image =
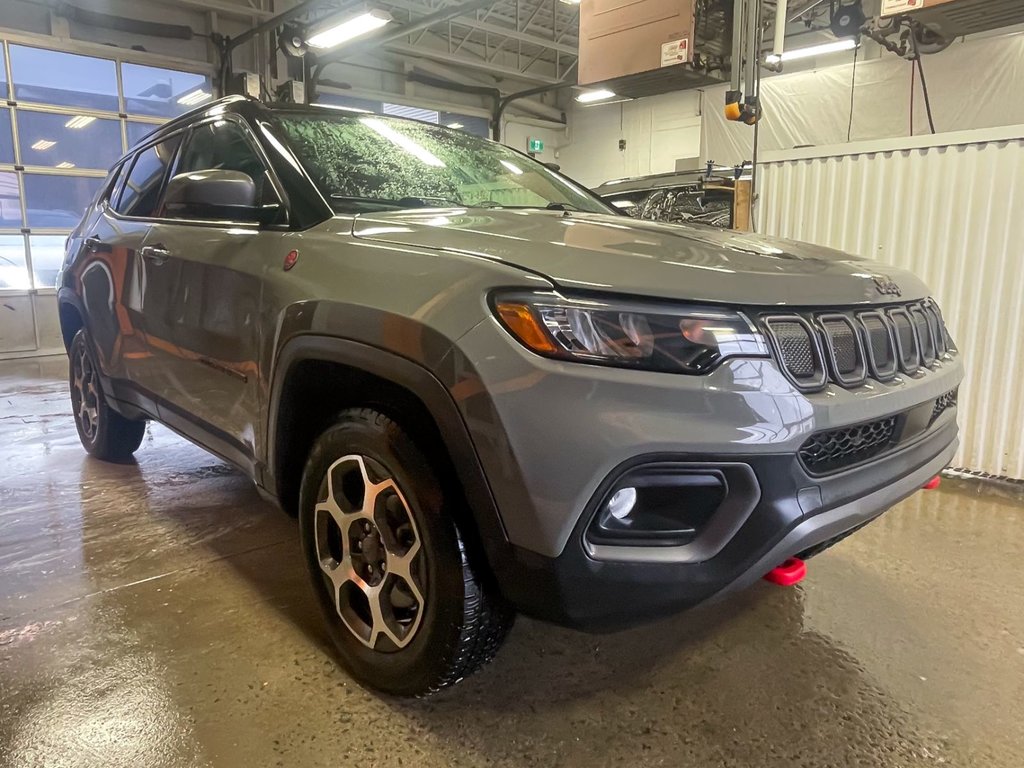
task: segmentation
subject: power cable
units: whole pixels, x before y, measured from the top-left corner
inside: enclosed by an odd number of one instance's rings
[[[856,75],[858,59],[859,44],[853,48],[853,60],[851,84],[850,105],[850,110],[847,137],[847,143],[851,142],[852,132],[852,126],[854,117],[855,97]]]
[[[910,34],[910,38],[913,48],[916,60],[916,64],[918,73],[922,82],[922,88],[930,131],[933,136],[936,132],[930,100],[930,98],[922,62],[922,57],[919,51],[915,31],[911,27]]]

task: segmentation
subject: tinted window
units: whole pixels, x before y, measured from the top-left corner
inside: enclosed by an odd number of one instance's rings
[[[128,120],[126,121],[128,149],[139,143],[150,134],[157,130],[160,126],[158,124]]]
[[[95,197],[104,180],[98,177],[81,177],[60,175],[24,173],[24,180],[28,227],[46,227],[70,229],[77,225],[85,209]]]
[[[180,140],[179,135],[165,140],[139,153],[122,189],[118,202],[114,207],[118,213],[131,216],[151,216],[159,199],[162,183],[167,167],[173,156]]]
[[[125,63],[121,67],[126,113],[133,114],[173,117],[214,98],[209,77],[199,74]]]
[[[0,163],[14,163],[14,153],[13,148],[11,111],[8,109],[0,108]]]
[[[116,66],[113,60],[92,57],[24,46],[10,45],[11,66],[15,100],[22,101],[81,107],[117,112],[118,106]]]
[[[29,237],[34,277],[34,288],[56,288],[56,280],[64,258],[64,244],[66,239],[64,235],[33,235]]]
[[[22,224],[20,197],[17,174],[12,171],[0,171],[0,228],[20,228]]]
[[[215,169],[237,171],[247,174],[255,182],[258,202],[265,203],[276,201],[276,196],[269,182],[265,166],[253,147],[243,127],[232,121],[219,120],[201,125],[193,130],[187,143],[182,152],[175,174]]]
[[[103,119],[88,115],[64,115],[20,109],[17,115],[21,162],[25,165],[32,165],[62,168],[83,168],[107,170],[122,154],[120,122],[115,119]]]
[[[27,289],[31,287],[27,266],[24,237],[20,235],[0,235],[0,289]]]

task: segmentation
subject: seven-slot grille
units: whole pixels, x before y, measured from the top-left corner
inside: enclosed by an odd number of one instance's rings
[[[877,309],[763,315],[761,319],[775,353],[788,377],[800,390],[811,391],[821,389],[830,381],[843,387],[856,387],[870,378],[887,382],[901,372],[913,376],[922,369],[935,367],[952,348],[938,307],[929,300]]]

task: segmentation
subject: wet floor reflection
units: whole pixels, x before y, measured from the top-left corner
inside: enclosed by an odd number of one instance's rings
[[[1015,713],[1024,697],[1024,577],[1020,572],[1022,500],[976,493],[967,486],[917,496],[813,565],[807,583],[789,591],[761,584],[732,600],[642,628],[607,636],[590,636],[521,619],[495,663],[447,694],[420,703],[383,699],[359,689],[334,663],[300,561],[295,522],[263,502],[242,476],[159,427],[151,427],[136,464],[113,466],[83,458],[65,404],[60,361],[30,369],[0,363],[0,741],[0,766],[471,765],[530,766],[827,766],[1024,765],[1024,727]]]

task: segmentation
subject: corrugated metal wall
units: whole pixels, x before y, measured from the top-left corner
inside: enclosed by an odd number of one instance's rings
[[[1010,128],[768,153],[761,168],[759,231],[825,245],[911,270],[927,280],[942,308],[954,338],[966,358],[968,376],[961,393],[962,448],[953,464],[961,468],[1014,478],[1024,478],[1024,162],[1024,125]]]

